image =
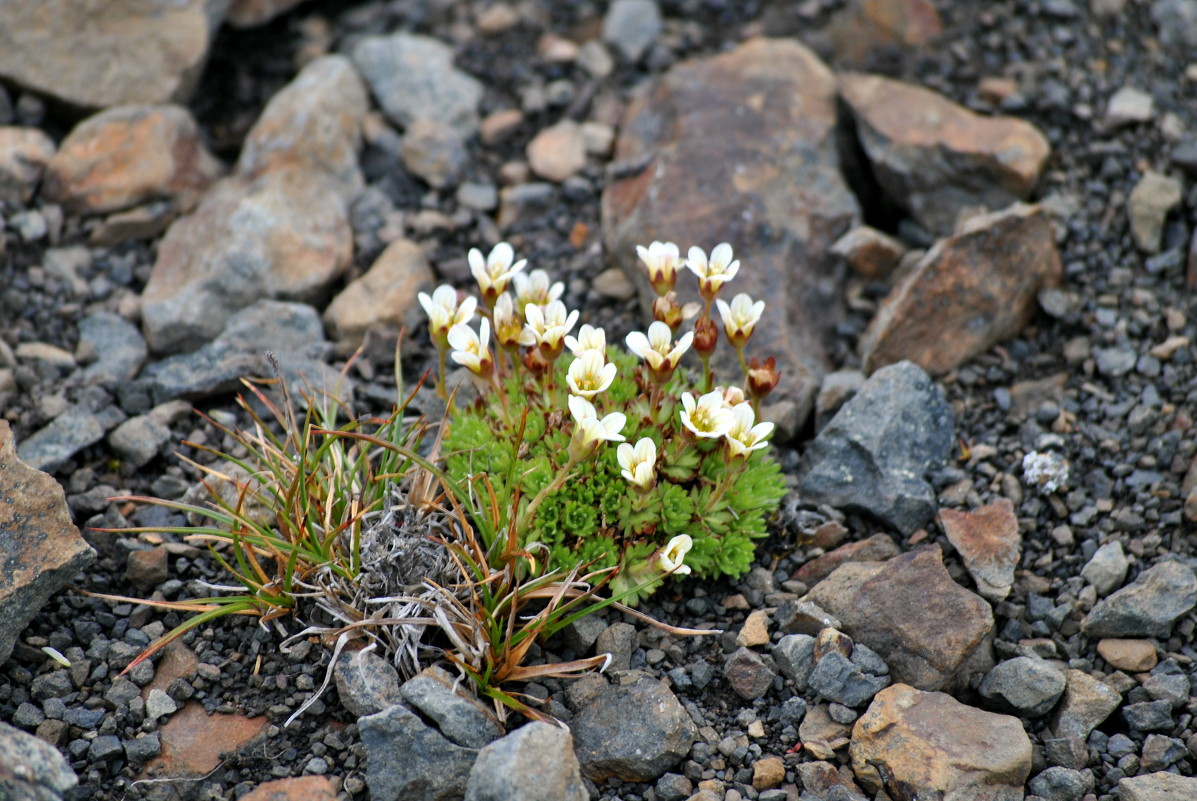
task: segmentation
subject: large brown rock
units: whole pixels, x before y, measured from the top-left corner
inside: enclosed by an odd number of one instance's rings
[[[961,210],[996,210],[1029,196],[1051,152],[1046,138],[1031,124],[1014,118],[980,116],[928,89],[869,74],[841,74],[839,91],[856,119],[859,138],[883,189],[933,233],[943,235],[952,233]]]
[[[434,276],[420,247],[409,240],[399,239],[389,245],[364,275],[348,284],[333,300],[324,312],[323,319],[334,339],[358,344],[372,327],[389,325],[398,327],[409,310],[414,307],[419,290],[434,281]]]
[[[81,2],[77,0],[0,0],[0,78],[77,107],[96,109],[125,104],[184,102],[195,88],[214,34],[229,0],[106,0],[102,2]]]
[[[865,714],[856,722],[849,751],[857,781],[874,794],[884,788],[892,798],[932,797],[946,801],[1023,801],[1025,784],[1032,766],[1032,745],[1018,718],[984,711],[960,703],[948,694],[923,692],[904,684],[897,684],[879,692]]]
[[[602,198],[604,237],[608,252],[637,284],[646,309],[653,296],[634,247],[656,240],[677,242],[683,253],[692,245],[708,251],[721,241],[729,242],[743,266],[723,292],[728,300],[741,291],[769,303],[748,349],[749,355],[777,356],[783,381],[770,400],[793,404],[780,422],[795,428],[809,414],[828,362],[822,339],[838,318],[840,304],[831,245],[860,218],[859,206],[841,176],[835,142],[837,118],[834,76],[818,58],[796,41],[757,38],[721,55],[681,62],[640,94],[629,106],[615,150],[616,168]],[[683,300],[697,298],[694,278],[684,271],[678,283]],[[735,362],[730,347],[719,351]],[[738,367],[722,374],[736,377]]]
[[[52,477],[29,466],[18,457],[10,424],[0,419],[0,665],[8,659],[20,634],[51,596],[94,559],[95,553],[72,523],[62,487]]]
[[[42,193],[50,200],[63,204],[71,212],[92,214],[117,211],[148,202],[167,200],[175,210],[185,212],[194,208],[202,194],[223,172],[222,166],[201,142],[195,120],[187,109],[173,105],[128,105],[105,110],[83,121],[71,131],[48,166]]]
[[[960,554],[981,595],[992,601],[1001,601],[1010,593],[1014,579],[1014,572],[1021,556],[1021,540],[1018,521],[1010,501],[1003,498],[988,505],[969,511],[944,509],[939,512],[939,519],[948,539]]]
[[[985,673],[993,666],[992,639],[994,620],[989,603],[954,582],[944,566],[939,545],[922,547],[888,560],[876,569],[865,563],[846,563],[830,575],[806,597],[840,620],[843,631],[881,655],[890,668],[895,681],[911,684],[919,689],[954,691],[965,689],[974,675]]]
[[[932,374],[941,374],[1019,332],[1035,313],[1037,292],[1058,283],[1063,273],[1050,220],[1040,207],[1017,204],[1008,209],[970,218],[957,235],[939,241],[887,295],[860,341],[861,358],[867,372],[904,359],[913,361]]]

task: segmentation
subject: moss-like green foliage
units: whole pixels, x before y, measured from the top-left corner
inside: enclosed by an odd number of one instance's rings
[[[540,542],[549,548],[550,566],[567,571],[582,562],[594,562],[596,568],[620,565],[618,589],[627,592],[655,577],[648,563],[673,537],[686,534],[694,541],[684,563],[700,578],[743,574],[752,564],[756,539],[766,536],[766,519],[786,492],[782,475],[765,449],[751,452],[747,459],[731,460],[720,441],[688,437],[679,418],[681,393],[696,390],[686,370],[678,369],[662,391],[656,407],[650,406],[651,384],[637,358],[609,345],[606,357],[619,368],[614,383],[594,400],[600,416],[618,411],[628,416],[622,434],[630,444],[648,436],[657,444],[656,482],[645,491],[622,477],[614,443],[603,443],[594,456],[578,462],[560,488],[546,494],[531,517],[518,526],[521,547]],[[451,409],[443,450],[448,474],[461,482],[485,474],[497,498],[513,500],[518,488],[521,518],[533,498],[550,486],[567,464],[574,423],[567,406],[566,374],[572,357],[567,353],[556,362],[551,383],[522,370],[503,379],[509,406],[506,412],[496,392],[489,392],[471,406]],[[624,598],[633,602],[654,589],[649,587]]]

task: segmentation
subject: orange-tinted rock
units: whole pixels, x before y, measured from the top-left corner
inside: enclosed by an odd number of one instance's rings
[[[226,22],[233,27],[246,28],[262,25],[298,5],[303,0],[233,0],[226,17]]]
[[[581,127],[573,120],[564,120],[541,131],[532,139],[527,148],[528,162],[533,172],[540,177],[556,182],[562,182],[580,171],[586,164],[585,142]]]
[[[725,292],[727,299],[740,291],[769,302],[748,350],[748,356],[777,356],[782,382],[770,399],[778,409],[791,404],[777,422],[790,431],[808,416],[827,364],[824,337],[837,320],[839,291],[830,246],[859,219],[859,206],[841,176],[835,142],[837,126],[834,76],[822,62],[797,41],[757,38],[721,55],[680,62],[633,100],[627,110],[615,151],[615,164],[602,199],[604,237],[607,251],[637,284],[646,309],[653,295],[634,248],[657,240],[677,242],[683,254],[693,245],[709,252],[717,243],[728,241],[743,264]],[[694,277],[685,271],[677,282],[682,301],[697,298]],[[725,346],[715,352],[736,365],[733,351]],[[720,374],[738,376],[738,366]]]
[[[57,154],[48,166],[43,193],[49,199],[63,204],[68,210],[79,213],[107,213],[154,201],[167,200],[180,212],[194,208],[202,194],[221,174],[222,166],[200,141],[196,123],[187,108],[171,105],[131,105],[108,109],[79,123],[63,141]]]
[[[1155,667],[1158,662],[1158,657],[1155,645],[1150,640],[1106,638],[1097,642],[1097,650],[1103,659],[1116,669],[1134,673],[1148,671]]]
[[[329,779],[323,776],[308,776],[275,780],[262,783],[249,793],[241,797],[241,801],[335,801],[338,796]]]
[[[46,166],[55,154],[55,143],[39,129],[10,126],[0,126],[0,202],[8,204],[25,204],[30,200]]]
[[[192,702],[187,704],[159,728],[162,754],[146,765],[142,772],[142,778],[202,776],[213,770],[221,763],[221,753],[234,752],[260,735],[268,721],[266,717],[247,718],[240,715],[207,714],[200,703]]]
[[[971,218],[956,236],[939,241],[887,295],[859,343],[866,371],[906,359],[915,362],[932,374],[943,373],[1019,332],[1035,313],[1037,292],[1060,281],[1062,270],[1050,221],[1040,207],[1017,204],[1008,210]]]
[[[1010,500],[1002,498],[993,503],[970,511],[941,509],[939,519],[948,539],[960,554],[981,595],[994,602],[1005,599],[1012,587],[1015,571],[1021,555],[1021,540],[1018,521]]]
[[[904,243],[869,226],[858,226],[851,230],[834,243],[832,249],[833,253],[843,258],[854,273],[868,280],[883,280],[893,272],[902,257],[908,250]]]
[[[190,679],[194,676],[199,662],[198,657],[187,645],[180,640],[176,640],[162,650],[162,655],[155,663],[154,677],[150,683],[143,688],[141,694],[143,699],[147,698],[151,690],[157,689],[166,692],[171,682],[177,678]]]
[[[0,552],[3,556],[0,574],[0,665],[8,659],[19,635],[51,596],[61,588],[94,559],[95,553],[72,522],[61,485],[50,476],[29,466],[19,459],[9,422],[0,419]]]
[[[836,14],[829,23],[828,30],[837,63],[861,65],[872,63],[874,59],[927,43],[941,32],[942,26],[938,12],[930,0],[851,0],[847,7]]]
[[[359,342],[371,327],[389,325],[398,327],[409,310],[415,306],[418,292],[434,281],[434,276],[421,249],[410,240],[400,239],[390,243],[366,273],[352,282],[334,298],[322,317],[333,339]]]
[[[872,794],[884,789],[894,798],[910,797],[907,791],[946,800],[983,799],[987,801],[1022,801],[1025,784],[1032,766],[1032,745],[1018,718],[984,711],[960,703],[948,694],[923,692],[904,684],[897,684],[881,691],[854,727],[850,755],[857,780]]]
[[[980,116],[930,90],[875,75],[849,74],[840,75],[840,92],[855,117],[859,137],[883,189],[934,234],[951,234],[962,210],[993,211],[1029,196],[1051,152],[1047,139],[1033,126],[1017,118]]]
[[[803,564],[795,573],[793,577],[812,587],[824,579],[842,564],[849,562],[881,562],[898,555],[899,550],[892,538],[883,533],[878,533],[864,540],[848,543]]]
[[[186,100],[198,81],[219,18],[210,0],[105,0],[97,3],[74,0],[0,0],[0,76],[18,85],[78,107],[95,109],[133,103],[159,103]]]

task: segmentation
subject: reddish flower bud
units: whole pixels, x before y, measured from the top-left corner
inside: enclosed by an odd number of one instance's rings
[[[778,384],[782,373],[776,369],[776,359],[771,356],[763,364],[755,357],[750,360],[748,374],[748,392],[754,398],[760,400],[766,398]]]
[[[703,317],[695,321],[693,347],[700,356],[707,357],[714,351],[718,341],[718,328],[712,319]]]

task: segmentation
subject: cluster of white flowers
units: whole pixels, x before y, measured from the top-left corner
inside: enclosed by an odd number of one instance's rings
[[[680,417],[683,426],[695,436],[704,439],[715,439],[724,438],[730,456],[734,458],[746,458],[751,452],[767,446],[767,439],[774,429],[774,424],[770,422],[755,423],[755,413],[751,404],[744,400],[743,392],[737,388],[718,388],[697,398],[688,392],[683,393]]]

